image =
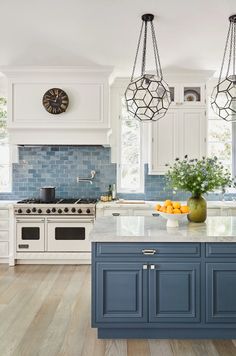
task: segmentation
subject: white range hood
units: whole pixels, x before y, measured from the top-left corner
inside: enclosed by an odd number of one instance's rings
[[[8,86],[8,115],[10,142],[13,144],[20,144],[31,145],[35,144],[82,145],[109,145],[109,137],[111,133],[109,114],[109,77],[112,71],[112,67],[1,67],[0,70],[7,78]],[[57,115],[48,113],[45,109],[42,103],[42,98],[45,92],[51,88],[61,88],[66,92],[69,98],[69,104],[68,109],[64,113]]]

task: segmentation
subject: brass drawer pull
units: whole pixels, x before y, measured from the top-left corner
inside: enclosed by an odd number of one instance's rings
[[[154,255],[157,251],[154,249],[143,249],[142,252],[142,254],[147,255]]]

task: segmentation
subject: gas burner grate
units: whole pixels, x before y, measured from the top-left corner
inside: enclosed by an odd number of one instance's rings
[[[55,201],[47,202],[41,201],[40,199],[32,198],[30,199],[24,199],[20,201],[17,202],[17,204],[93,204],[97,203],[97,199],[81,198],[64,198],[66,199],[60,198],[53,200]]]

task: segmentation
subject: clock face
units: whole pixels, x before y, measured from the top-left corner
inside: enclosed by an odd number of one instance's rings
[[[67,94],[62,89],[58,88],[50,88],[44,95],[42,101],[44,108],[51,114],[60,114],[66,111],[67,108],[69,104],[69,99]]]

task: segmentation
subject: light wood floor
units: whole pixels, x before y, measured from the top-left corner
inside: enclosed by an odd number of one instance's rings
[[[11,269],[4,265],[0,265],[0,356],[12,355],[19,356],[142,356],[236,356],[236,341],[232,340],[223,341],[219,340],[213,341],[190,340],[186,341],[182,340],[100,340],[96,339],[96,330],[90,328],[90,267],[86,266],[26,265],[21,265]]]

